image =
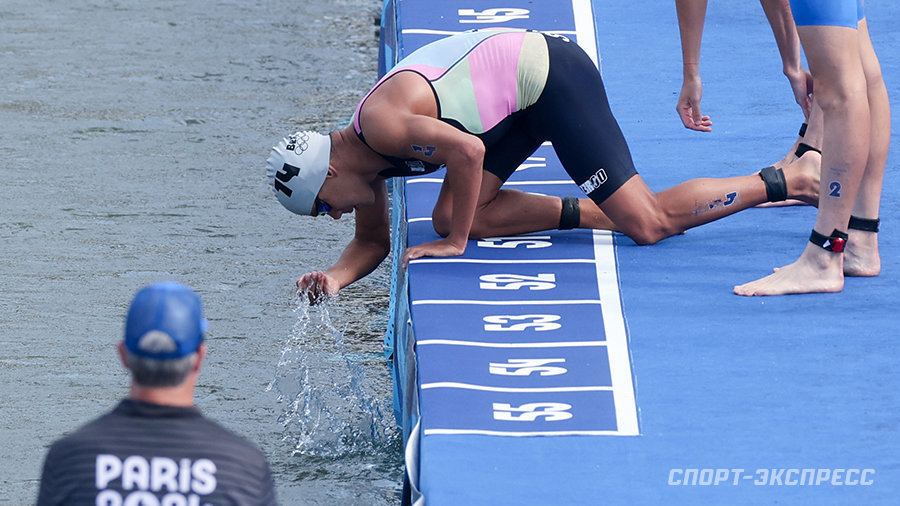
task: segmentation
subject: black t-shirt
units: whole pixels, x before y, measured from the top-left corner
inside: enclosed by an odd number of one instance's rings
[[[270,471],[264,455],[252,444],[203,416],[196,408],[166,406],[125,399],[114,410],[82,427],[74,433],[55,442],[45,458],[37,504],[41,506],[54,505],[95,505],[114,506],[126,504],[217,505],[273,505],[277,503]]]

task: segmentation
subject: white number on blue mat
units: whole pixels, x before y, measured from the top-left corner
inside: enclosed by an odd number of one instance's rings
[[[487,290],[518,290],[522,288],[527,288],[530,290],[546,290],[555,288],[555,274],[551,273],[540,273],[535,276],[512,274],[491,274],[480,276],[480,288]]]
[[[481,239],[477,243],[477,247],[488,248],[498,248],[513,249],[523,245],[527,249],[532,249],[543,248],[552,246],[551,240],[551,236],[527,236],[525,237],[498,237]]]
[[[565,359],[560,358],[558,359],[510,359],[505,363],[497,363],[491,362],[489,368],[489,372],[496,375],[519,376],[528,376],[534,373],[539,373],[540,376],[550,376],[568,373],[567,368],[547,365],[554,363],[565,363]]]
[[[527,421],[532,422],[541,417],[545,417],[545,421],[560,421],[570,419],[573,415],[567,411],[573,407],[571,405],[563,403],[528,403],[517,407],[513,407],[507,403],[493,403],[493,416],[495,420],[512,421]]]
[[[563,326],[559,323],[553,323],[561,319],[560,315],[538,314],[531,314],[529,315],[489,315],[483,317],[485,331],[523,331],[531,328],[536,331],[541,331],[556,330]],[[511,323],[515,321],[521,321],[521,323]]]
[[[518,8],[493,8],[491,9],[486,9],[480,12],[473,9],[458,9],[458,13],[460,17],[459,23],[501,23],[518,19],[529,19],[529,10]],[[474,19],[464,19],[471,16]]]

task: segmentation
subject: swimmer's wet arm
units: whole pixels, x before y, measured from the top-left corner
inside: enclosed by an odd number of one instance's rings
[[[354,236],[348,244],[335,264],[326,270],[326,274],[336,280],[342,288],[364,277],[374,271],[390,252],[390,241],[389,206],[385,181],[380,179],[372,185],[375,192],[375,202],[370,205],[356,207],[354,215],[356,219]]]
[[[415,157],[446,165],[451,201],[451,227],[446,239],[452,246],[459,249],[459,255],[464,252],[475,215],[482,180],[485,149],[483,142],[478,138],[437,120],[423,118],[430,124],[438,127],[431,131],[420,131],[429,134],[421,139],[425,145],[435,147],[427,158],[421,154]],[[411,144],[414,153],[416,144]],[[416,129],[416,136],[421,135]]]

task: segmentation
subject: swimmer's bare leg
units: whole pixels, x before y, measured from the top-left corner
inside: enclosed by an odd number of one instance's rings
[[[843,254],[828,251],[808,242],[806,248],[797,261],[792,264],[776,269],[774,273],[758,280],[734,287],[734,293],[738,295],[750,296],[757,295],[783,295],[787,294],[839,292],[843,289],[844,279],[842,272],[843,268]]]
[[[781,160],[771,165],[778,168],[783,168],[801,159],[796,156],[799,145],[803,143],[815,148],[820,149],[822,145],[823,126],[821,109],[813,98],[813,101],[810,116],[802,135],[798,135],[797,139],[788,152]],[[798,205],[809,205],[799,200],[789,199],[781,202],[763,203],[756,207],[778,207]],[[812,155],[813,152],[807,152],[806,154]]]
[[[819,206],[814,230],[821,234],[831,234],[832,230],[845,231],[860,185],[869,151],[871,122],[866,94],[866,80],[863,74],[857,32],[831,26],[802,26],[798,28],[816,82],[817,98],[824,114],[823,154]],[[803,252],[798,260],[761,279],[734,287],[734,293],[741,295],[776,295],[802,293],[837,292],[843,289],[843,254],[830,251],[808,242]]]
[[[852,213],[853,217],[871,220],[878,218],[885,166],[889,150],[891,121],[889,99],[883,80],[880,66],[869,36],[867,21],[863,18],[858,27],[861,57],[867,85],[867,95],[871,115],[870,148],[865,171]],[[848,276],[876,276],[880,273],[881,265],[878,244],[878,233],[850,228],[849,238],[844,260],[844,274]]]
[[[471,238],[510,236],[555,229],[559,226],[563,203],[559,197],[533,194],[513,189],[501,188],[503,182],[495,174],[484,172],[475,216],[470,233]],[[615,224],[589,199],[579,199],[580,209],[580,217],[579,228],[587,228],[605,230],[615,230]],[[433,212],[434,229],[440,234],[449,229],[450,210],[452,205],[447,185],[451,184],[446,178]]]

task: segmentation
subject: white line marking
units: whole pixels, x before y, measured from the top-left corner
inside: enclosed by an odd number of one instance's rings
[[[534,260],[478,259],[443,258],[421,258],[417,259],[409,260],[409,263],[463,263],[486,264],[595,264],[597,260],[591,259],[534,259]]]
[[[521,300],[499,301],[478,300],[442,299],[424,299],[422,300],[416,300],[412,301],[412,305],[497,305],[505,306],[526,305],[566,305],[589,304],[602,304],[601,300],[597,299],[565,300]]]
[[[452,35],[462,33],[469,30],[441,30],[431,29],[412,28],[408,29],[402,29],[401,34],[413,34],[436,35]],[[564,35],[573,35],[577,32],[570,30],[543,30],[544,33]]]
[[[612,391],[612,386],[584,386],[562,387],[547,387],[543,388],[531,387],[496,387],[454,382],[437,382],[433,383],[425,383],[420,386],[421,389],[446,388],[496,392],[525,392],[530,393],[553,392],[576,392],[599,391]]]
[[[572,2],[577,42],[588,55],[599,69],[599,58],[596,37],[594,27],[594,16],[591,4],[591,0],[573,0]]]
[[[513,432],[466,429],[428,429],[424,431],[424,435],[482,435],[495,436],[518,437],[545,436],[560,436],[583,435],[618,436],[624,435],[617,431],[602,430],[592,431],[588,430],[578,431],[544,431],[522,432]]]
[[[520,181],[507,181],[503,183],[503,186],[511,186],[556,185],[571,185],[575,186],[575,183],[570,179],[565,180],[542,180]],[[443,183],[443,178],[430,178],[422,177],[415,179],[406,181],[406,184],[410,184],[429,183],[434,184]]]
[[[604,231],[594,231],[594,249],[597,260],[597,278],[599,294],[603,302],[602,309],[604,329],[607,342],[618,430],[623,435],[639,435],[636,404],[633,385],[630,356],[624,318],[621,305],[612,233]]]
[[[600,347],[607,346],[606,341],[581,341],[542,342],[530,343],[526,342],[504,343],[495,343],[471,341],[464,341],[444,339],[426,339],[428,340],[417,341],[415,346],[436,345],[469,346],[474,347],[499,348],[534,348],[579,347]]]

